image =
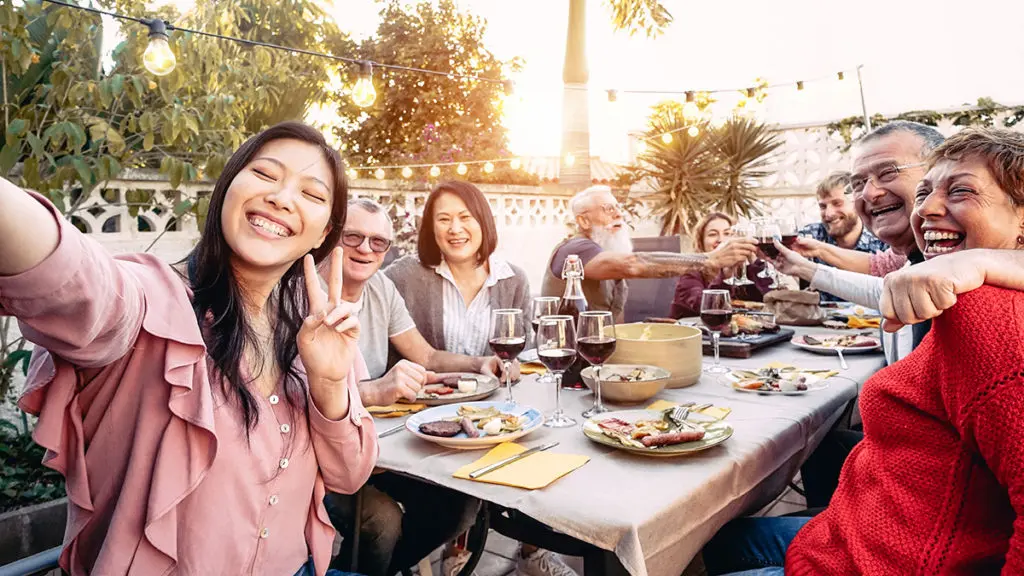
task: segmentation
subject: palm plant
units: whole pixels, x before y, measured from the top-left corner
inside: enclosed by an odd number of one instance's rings
[[[653,190],[643,198],[651,204],[652,214],[662,219],[662,235],[677,234],[688,235],[703,215],[710,211],[721,211],[733,215],[753,216],[760,213],[761,206],[755,195],[759,180],[769,174],[767,167],[773,153],[783,142],[771,129],[756,121],[742,118],[734,118],[718,129],[706,123],[699,126],[699,132],[692,136],[676,102],[657,106],[649,121],[647,150],[638,156],[636,164],[629,168],[624,184],[645,180]],[[659,137],[667,133],[673,136],[667,143]]]

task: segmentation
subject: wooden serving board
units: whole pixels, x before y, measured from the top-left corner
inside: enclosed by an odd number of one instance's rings
[[[756,337],[743,340],[734,337],[726,338],[720,338],[720,356],[734,358],[749,358],[757,350],[783,342],[789,342],[795,334],[794,330],[782,327],[778,332],[762,334]],[[710,336],[703,336],[703,355],[708,356],[713,356],[713,348]]]

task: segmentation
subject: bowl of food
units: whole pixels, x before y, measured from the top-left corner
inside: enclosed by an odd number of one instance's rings
[[[664,388],[671,374],[666,370],[655,366],[643,365],[606,364],[601,367],[602,393],[603,399],[614,403],[625,404],[638,404],[650,399]],[[593,366],[584,369],[581,373],[582,381],[593,391],[596,383]]]
[[[670,372],[664,387],[671,389],[691,386],[700,379],[702,367],[702,340],[701,331],[696,327],[671,324],[649,323],[634,323],[615,326],[617,342],[615,351],[609,360],[609,364],[618,364],[655,366]]]

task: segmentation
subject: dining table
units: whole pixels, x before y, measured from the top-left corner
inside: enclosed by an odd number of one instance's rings
[[[580,544],[596,553],[583,555],[587,574],[630,574],[634,576],[679,576],[713,535],[729,520],[756,512],[777,498],[791,481],[803,462],[853,404],[863,383],[886,364],[881,352],[844,355],[848,368],[842,369],[837,356],[812,353],[785,341],[745,359],[721,359],[726,367],[753,371],[776,361],[808,370],[838,370],[825,388],[800,395],[764,395],[734,390],[722,377],[705,373],[694,386],[664,390],[637,407],[605,403],[610,410],[643,408],[656,400],[710,404],[732,410],[723,420],[734,429],[731,438],[707,450],[675,458],[653,458],[602,445],[586,438],[580,425],[567,428],[541,427],[516,441],[527,448],[558,441],[552,452],[589,457],[588,463],[541,489],[531,490],[452,477],[456,470],[479,459],[486,450],[462,450],[442,447],[405,431],[380,438],[379,468],[471,495],[504,512],[503,518],[521,517],[532,523],[514,536],[544,548],[548,542],[545,534]],[[513,389],[516,402],[548,414],[555,405],[555,386],[534,374],[523,377]],[[561,391],[561,403],[566,412],[582,425],[581,413],[593,404],[594,396],[588,391]],[[833,332],[819,327],[795,328],[797,335]],[[403,420],[393,418],[377,421],[378,430],[391,428]],[[506,391],[500,388],[491,400],[503,400]]]

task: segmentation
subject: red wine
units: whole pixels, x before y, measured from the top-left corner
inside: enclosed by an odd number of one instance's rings
[[[577,357],[576,351],[570,348],[564,349],[549,349],[538,352],[539,360],[550,370],[554,372],[563,372],[573,365]]]
[[[730,323],[732,315],[732,311],[728,310],[709,310],[702,311],[700,316],[703,323],[713,332],[720,332]]]
[[[787,248],[791,249],[795,243],[798,236],[797,234],[786,234],[781,236],[781,240],[782,244]]]
[[[602,364],[611,356],[615,349],[616,343],[615,339],[602,336],[590,336],[577,339],[577,348],[580,355],[592,364]]]
[[[758,243],[758,248],[768,257],[773,259],[779,257],[779,252],[773,242],[772,237],[767,239],[760,239]]]
[[[510,361],[516,358],[525,348],[525,337],[503,337],[489,340],[490,347],[499,358],[504,361]]]
[[[572,316],[574,325],[578,322],[580,313],[584,312],[588,310],[588,305],[584,297],[578,298],[562,298],[559,305],[558,314]]]

